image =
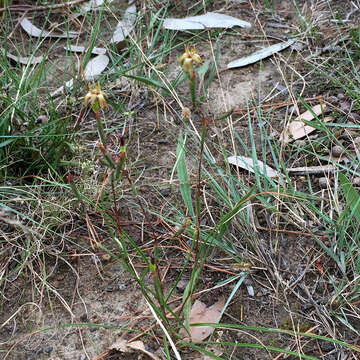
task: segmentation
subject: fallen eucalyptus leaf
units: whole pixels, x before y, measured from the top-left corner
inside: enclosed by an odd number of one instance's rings
[[[94,10],[98,8],[102,5],[103,5],[104,1],[104,0],[91,0],[83,4],[81,4],[81,11],[83,12],[87,12],[91,10]],[[107,0],[107,4],[109,4],[114,0]]]
[[[68,51],[77,52],[78,52],[82,53],[86,51],[86,48],[83,46],[79,46],[71,45],[69,46],[65,46],[64,49]],[[103,55],[105,54],[107,50],[104,48],[100,48],[94,47],[91,52],[92,54]]]
[[[326,109],[326,104],[319,104],[313,107],[312,106],[312,111],[308,110],[303,113],[289,123],[288,127],[285,129],[281,135],[281,140],[286,143],[299,139],[307,135],[316,130],[315,128],[309,125],[305,125],[304,121],[310,121],[315,118],[314,114],[318,116],[324,113]],[[329,116],[322,119],[322,122],[328,122],[334,119],[330,116]]]
[[[163,28],[171,30],[178,30],[182,31],[189,30],[202,30],[208,28],[231,28],[235,26],[250,28],[251,24],[245,21],[226,15],[212,12],[208,12],[203,15],[188,17],[179,19],[177,18],[166,18],[163,24]]]
[[[260,50],[255,52],[249,56],[238,59],[231,62],[227,65],[228,70],[229,69],[234,68],[241,67],[257,62],[270,56],[285,49],[291,45],[295,43],[296,39],[291,39],[286,42],[278,43],[266,48],[264,48]]]
[[[225,304],[225,299],[221,298],[215,303],[209,307],[206,307],[206,305],[200,301],[196,300],[191,309],[190,314],[190,330],[191,340],[196,342],[201,341],[205,339],[212,334],[215,328],[211,326],[191,326],[191,324],[198,323],[218,323],[221,312]],[[181,335],[186,339],[188,335],[185,329],[181,329],[179,333]]]
[[[136,12],[136,5],[134,4],[127,8],[121,21],[119,21],[114,32],[111,41],[110,39],[110,43],[119,43],[124,41],[125,39],[131,32],[133,30],[137,15]]]
[[[105,55],[98,55],[88,62],[85,68],[84,73],[85,78],[87,81],[91,81],[95,80],[97,76],[101,74],[108,64],[109,62],[109,58]]]
[[[125,340],[121,339],[110,346],[109,350],[114,350],[118,351],[122,353],[128,353],[141,352],[146,355],[153,360],[160,360],[159,357],[152,353],[146,350],[145,347],[144,343],[141,341],[128,342]]]
[[[26,57],[16,56],[11,54],[7,52],[6,55],[9,58],[13,60],[22,64],[26,65],[31,64],[29,65],[34,65],[42,62],[44,58],[43,56],[37,57]]]
[[[74,38],[78,36],[80,34],[72,32],[71,32],[60,34],[55,33],[42,30],[38,28],[34,25],[26,18],[24,18],[20,23],[20,24],[25,31],[26,32],[31,36],[44,38],[48,37],[61,38]]]
[[[258,168],[256,169],[261,175],[265,175],[271,178],[274,177],[278,177],[279,173],[275,170],[268,166],[263,163],[262,161],[258,160],[256,166],[254,163],[253,158],[251,158],[238,155],[240,156],[231,156],[227,158],[228,162],[233,165],[237,166],[249,171],[250,172],[255,173],[255,166]]]

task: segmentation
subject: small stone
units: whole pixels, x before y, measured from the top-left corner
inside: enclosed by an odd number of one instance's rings
[[[119,286],[119,290],[124,291],[126,288],[126,284],[122,283],[124,284],[120,284]]]
[[[256,297],[262,297],[263,295],[261,291],[259,291],[256,293]]]
[[[354,186],[360,186],[360,177],[355,177],[352,182]]]
[[[180,291],[186,290],[185,289],[189,282],[189,280],[183,279],[181,279],[176,286],[176,288]]]
[[[36,120],[37,125],[39,123],[44,124],[48,123],[49,120],[47,116],[45,115],[40,115]]]
[[[343,93],[339,93],[337,96],[338,99],[341,100],[345,98],[345,95]]]
[[[107,261],[108,261],[112,258],[111,257],[108,253],[106,253],[102,255],[102,260]]]
[[[328,102],[335,104],[338,102],[338,98],[335,96],[329,96],[328,98]]]
[[[318,183],[319,181],[319,187],[323,189],[328,188],[329,184],[330,186],[329,179],[325,177],[320,177]]]
[[[336,157],[340,157],[343,153],[343,148],[340,146],[337,145],[333,147],[331,151],[332,156]]]
[[[44,352],[48,354],[49,354],[53,351],[53,347],[52,346],[48,346],[44,348]]]

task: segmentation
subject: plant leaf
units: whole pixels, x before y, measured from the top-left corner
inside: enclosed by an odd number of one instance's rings
[[[84,72],[85,78],[87,81],[91,81],[95,79],[96,79],[97,76],[101,74],[108,64],[109,62],[109,58],[105,55],[98,55],[88,62],[85,68]]]
[[[197,342],[201,341],[205,339],[212,334],[215,328],[211,326],[191,326],[191,324],[200,323],[218,323],[220,319],[220,315],[223,308],[225,304],[225,298],[220,298],[219,300],[209,307],[207,307],[202,301],[196,300],[191,309],[190,316],[190,329],[191,341]],[[187,332],[182,328],[179,333],[179,334],[186,338]]]
[[[134,4],[127,8],[121,21],[119,21],[114,32],[112,37],[110,41],[110,43],[120,43],[124,41],[125,39],[131,32],[133,30],[137,15],[136,12],[136,5]]]
[[[269,47],[267,47],[255,52],[249,56],[238,59],[231,62],[227,65],[228,70],[229,69],[234,68],[241,67],[257,62],[270,56],[285,49],[291,45],[296,41],[295,39],[291,39],[286,42],[283,42],[275,44]]]
[[[38,28],[34,25],[25,17],[20,23],[20,24],[24,30],[26,32],[31,36],[44,38],[48,37],[63,38],[74,38],[78,36],[80,34],[72,32],[71,32],[59,34],[42,30]]]
[[[176,165],[178,176],[180,183],[180,191],[185,205],[191,216],[194,218],[195,214],[192,202],[190,180],[186,166],[185,153],[184,147],[185,147],[186,140],[180,135],[178,140],[177,153],[177,158]]]
[[[197,16],[188,17],[179,19],[175,18],[167,18],[164,20],[163,27],[164,29],[185,31],[183,30],[202,30],[208,28],[231,28],[235,26],[250,28],[251,24],[245,21],[226,15],[212,12],[208,12],[203,15]]]
[[[74,52],[78,52],[82,53],[86,51],[87,49],[83,46],[70,45],[64,47],[65,50]],[[99,55],[103,55],[105,54],[107,50],[104,48],[100,48],[94,47],[91,52],[93,54]]]
[[[240,167],[253,173],[256,171],[260,174],[263,175],[270,177],[277,177],[280,175],[277,171],[266,165],[261,161],[257,159],[257,163],[254,163],[254,162],[253,158],[251,158],[243,156],[231,156],[227,158],[227,159],[230,164]]]
[[[307,135],[316,130],[317,129],[309,125],[305,125],[304,121],[309,121],[324,113],[326,109],[326,104],[319,104],[306,111],[295,119],[290,122],[288,126],[281,135],[281,140],[286,143],[288,143],[294,140],[299,139]],[[328,122],[334,119],[330,115],[321,120],[324,122]]]
[[[339,173],[339,179],[341,184],[341,188],[344,194],[347,203],[350,207],[352,211],[352,216],[354,216],[360,225],[360,196],[359,194],[347,178],[346,176],[341,173]]]
[[[44,58],[43,56],[36,57],[32,56],[30,57],[26,57],[16,56],[11,54],[7,52],[6,55],[9,58],[13,60],[22,64],[26,65],[31,64],[29,65],[34,65],[42,62]]]
[[[81,5],[81,8],[82,12],[87,12],[91,10],[94,10],[98,8],[103,5],[104,1],[105,0],[91,0]],[[109,4],[114,0],[107,0],[107,4]]]

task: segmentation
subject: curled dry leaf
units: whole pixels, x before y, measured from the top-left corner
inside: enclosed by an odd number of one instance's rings
[[[130,353],[141,352],[146,355],[153,360],[160,360],[159,357],[152,353],[146,350],[145,347],[144,343],[141,341],[136,341],[129,343],[125,340],[119,340],[111,345],[109,349],[110,350],[114,350],[118,351],[122,353]]]
[[[315,118],[314,114],[318,116],[324,113],[326,109],[326,104],[318,104],[312,108],[312,111],[308,110],[303,113],[289,123],[288,127],[284,130],[281,136],[281,140],[286,143],[299,139],[312,132],[316,129],[308,125],[305,125],[304,121],[310,121]],[[324,122],[328,122],[334,119],[330,115],[321,120]]]
[[[166,18],[163,24],[163,28],[171,30],[178,30],[182,31],[189,30],[202,30],[208,28],[231,28],[235,26],[250,28],[251,24],[245,21],[226,15],[212,12],[208,12],[203,15],[188,17],[179,19],[175,18]]]
[[[29,65],[34,65],[42,62],[44,58],[43,56],[37,57],[26,57],[16,56],[11,54],[7,52],[6,55],[9,58],[13,60],[22,64],[26,65],[31,64]]]
[[[122,19],[117,25],[112,37],[112,38],[109,43],[120,43],[124,41],[125,39],[131,32],[133,30],[137,15],[136,12],[136,5],[134,4],[127,8],[124,15]]]
[[[227,65],[228,69],[246,66],[266,58],[272,55],[285,49],[291,45],[295,43],[295,39],[291,39],[286,42],[278,43],[266,48],[264,48],[260,50],[255,52],[249,56],[238,59],[231,62]]]
[[[191,324],[198,323],[218,323],[221,312],[225,304],[225,299],[222,298],[208,308],[202,301],[196,300],[191,309],[190,314],[190,330],[191,340],[197,342],[201,341],[205,339],[212,334],[215,328],[211,326],[191,326]],[[188,333],[182,328],[179,333],[181,335],[186,339],[188,339]]]
[[[24,18],[20,23],[20,24],[24,30],[25,31],[31,36],[45,38],[45,37],[64,38],[74,38],[78,36],[78,33],[71,32],[59,34],[42,30],[38,28],[34,25],[26,18]]]
[[[86,51],[86,48],[83,46],[79,46],[71,45],[69,46],[65,46],[64,49],[70,51],[74,52],[78,52],[82,53]],[[103,55],[105,54],[107,50],[104,48],[100,48],[94,47],[91,52],[93,54],[99,55]]]
[[[255,168],[261,175],[265,175],[269,177],[278,177],[279,173],[270,167],[266,165],[261,161],[259,160],[258,159],[255,165],[253,158],[251,158],[243,156],[231,156],[227,158],[227,159],[230,164],[240,167],[243,169],[247,170],[250,172],[255,173]]]

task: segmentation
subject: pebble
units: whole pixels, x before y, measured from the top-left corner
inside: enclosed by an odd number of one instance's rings
[[[338,98],[335,96],[329,96],[328,101],[328,102],[333,103],[337,103],[338,102]]]
[[[340,146],[337,145],[333,147],[331,151],[331,154],[335,157],[339,157],[341,156],[343,152],[343,148]]]
[[[52,346],[48,346],[44,348],[44,352],[48,354],[49,354],[53,351],[53,347]]]
[[[360,186],[360,177],[355,177],[352,182],[354,184],[352,185],[359,186]]]
[[[126,288],[126,284],[120,284],[119,286],[119,290],[124,291]]]
[[[341,100],[345,98],[345,95],[343,93],[339,93],[337,96],[338,99]]]
[[[322,177],[320,178],[319,179],[319,187],[323,189],[327,188],[330,184],[329,183],[329,179],[326,177]]]

